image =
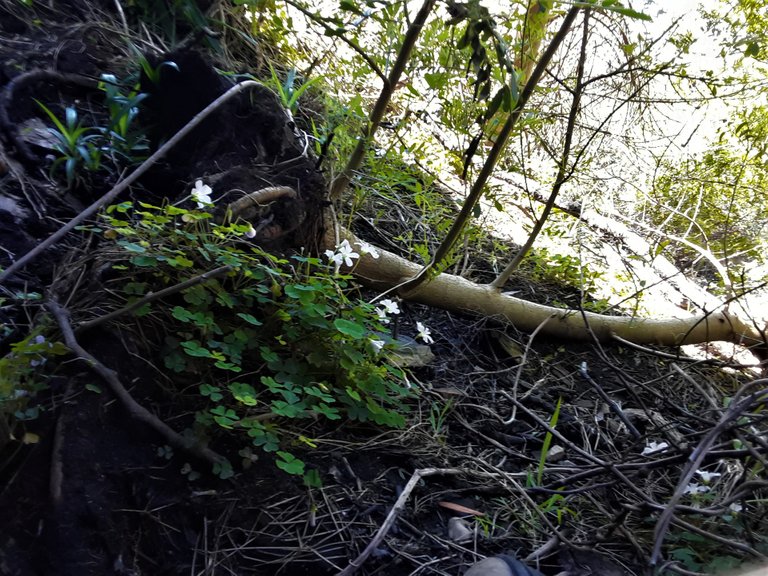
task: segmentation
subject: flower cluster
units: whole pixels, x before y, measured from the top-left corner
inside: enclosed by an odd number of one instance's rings
[[[346,239],[337,245],[335,251],[331,250],[326,250],[325,253],[330,262],[334,262],[335,265],[340,266],[343,264],[349,267],[353,265],[354,260],[361,256],[356,252],[354,250]]]
[[[380,302],[380,307],[377,307],[375,310],[381,323],[386,324],[390,323],[389,315],[395,315],[401,313],[398,304],[394,301],[390,299],[385,299]]]
[[[344,265],[350,268],[353,264],[355,259],[359,259],[361,254],[367,254],[376,259],[380,257],[378,250],[372,245],[363,241],[357,241],[356,243],[359,248],[360,253],[356,252],[347,239],[345,239],[336,246],[335,250],[326,250],[324,253],[328,260],[338,266]]]

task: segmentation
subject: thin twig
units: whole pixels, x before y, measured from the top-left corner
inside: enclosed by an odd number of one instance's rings
[[[324,27],[326,31],[334,33],[334,37],[338,38],[346,44],[361,56],[375,74],[387,84],[387,77],[373,60],[355,41],[348,38],[342,34],[336,34],[336,29],[323,21],[322,17],[312,12],[293,0],[285,0],[286,4],[291,6],[303,13],[306,17]]]
[[[435,475],[454,475],[463,474],[462,470],[453,468],[449,469],[429,468],[415,470],[411,477],[381,526],[371,541],[359,556],[350,562],[346,568],[337,574],[337,576],[350,576],[356,572],[385,537],[391,528],[414,488],[422,478]]]
[[[47,307],[56,318],[66,343],[70,350],[106,381],[114,395],[120,400],[130,416],[154,430],[172,447],[186,452],[213,465],[226,463],[226,459],[208,448],[187,440],[137,402],[133,398],[122,384],[114,371],[108,368],[83,348],[79,344],[73,331],[66,309],[54,301],[48,301]]]
[[[120,309],[88,321],[81,323],[75,330],[75,334],[79,334],[96,326],[120,316],[131,312],[148,303],[181,291],[187,288],[201,283],[209,279],[225,274],[233,269],[231,265],[226,265],[201,274],[182,282],[156,292],[151,292],[140,299]]]
[[[527,361],[527,357],[533,342],[537,335],[554,316],[549,316],[542,321],[531,334],[526,344],[523,354],[521,358],[512,388],[512,396],[517,400],[517,393],[521,376],[525,365]],[[517,408],[513,405],[512,413],[507,421],[503,421],[503,425],[509,425],[515,421],[516,417]]]
[[[414,47],[428,16],[437,0],[425,0],[416,17],[407,30],[389,76],[385,81],[378,98],[370,114],[367,125],[348,161],[342,172],[331,184],[330,199],[334,201],[340,199],[351,180],[353,172],[359,168],[365,156],[365,152],[382,120],[393,93],[404,71]]]
[[[583,378],[589,382],[595,389],[601,398],[622,421],[632,436],[636,439],[640,439],[642,436],[635,426],[632,423],[616,401],[613,400],[604,390],[589,374],[587,370],[586,361],[580,367],[579,371]]]
[[[577,75],[571,107],[569,114],[562,153],[558,168],[557,175],[549,197],[541,214],[524,244],[512,260],[490,285],[495,288],[501,290],[513,272],[531,249],[548,218],[562,187],[573,174],[573,170],[567,172],[576,120],[580,109],[580,103],[583,90],[583,78],[588,40],[590,9],[585,10],[580,56],[577,67]]]
[[[560,28],[541,57],[531,76],[520,95],[515,108],[511,112],[499,133],[459,213],[455,218],[451,227],[430,261],[414,276],[396,287],[403,293],[413,292],[417,288],[428,278],[428,273],[442,262],[456,243],[477,203],[486,189],[486,184],[493,172],[510,135],[526,107],[535,88],[544,73],[555,53],[566,37],[581,8],[573,6],[566,15]]]
[[[159,160],[207,117],[226,102],[244,90],[262,86],[258,81],[245,81],[234,86],[215,100],[191,119],[188,123],[164,144],[125,179],[81,212],[69,222],[14,263],[0,273],[0,283],[4,282],[9,276],[28,264],[50,247],[59,241],[77,226],[95,213],[102,207],[116,198],[145,173]]]
[[[720,420],[701,440],[689,457],[688,463],[682,474],[674,493],[667,503],[657,522],[654,533],[654,545],[650,565],[655,566],[660,558],[661,550],[669,525],[674,519],[674,514],[677,503],[683,496],[688,485],[714,443],[718,437],[732,420],[743,414],[754,402],[763,400],[768,395],[768,390],[764,389],[750,395],[743,399],[740,399],[748,388],[758,385],[768,385],[768,378],[750,382],[741,388],[734,396],[728,408],[722,415]]]

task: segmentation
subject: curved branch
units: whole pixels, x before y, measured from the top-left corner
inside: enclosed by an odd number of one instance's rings
[[[724,341],[765,347],[765,327],[759,328],[726,311],[710,312],[683,318],[642,318],[619,316],[609,316],[577,310],[557,308],[531,302],[504,294],[489,285],[480,285],[458,276],[442,273],[424,285],[403,295],[406,299],[454,311],[475,313],[508,322],[520,330],[530,332],[534,330],[547,318],[552,318],[541,330],[541,334],[559,338],[580,340],[595,338],[603,342],[611,341],[616,336],[637,344],[676,346],[714,341]],[[369,254],[362,255],[352,273],[367,284],[381,290],[397,289],[422,269],[421,265],[410,262],[390,252],[379,249],[379,258],[375,259]],[[352,244],[360,241],[349,231],[340,228],[340,240],[346,239]],[[324,241],[327,246],[334,246],[332,227],[328,227]]]
[[[553,208],[562,186],[572,175],[573,170],[567,173],[568,158],[570,154],[576,120],[580,107],[581,96],[583,91],[583,77],[588,38],[590,9],[586,9],[584,18],[581,48],[577,69],[577,77],[573,95],[572,103],[568,118],[564,144],[554,185],[542,213],[534,226],[525,243],[512,260],[490,285],[495,288],[500,290],[531,249],[548,218]]]
[[[491,175],[511,133],[527,104],[535,88],[555,53],[564,40],[581,8],[573,7],[567,14],[560,28],[548,46],[526,84],[514,109],[510,114],[501,130],[462,207],[446,237],[436,251],[430,262],[421,268],[414,276],[403,283],[401,289],[405,291],[414,290],[427,279],[428,273],[444,259],[452,249],[485,189],[486,184]]]
[[[226,459],[210,449],[187,440],[137,402],[124,387],[114,371],[108,368],[88,352],[78,343],[71,326],[66,309],[56,302],[50,300],[46,305],[56,319],[62,332],[66,344],[75,355],[86,363],[106,381],[114,395],[119,399],[130,416],[156,431],[170,446],[188,453],[213,465],[226,463]]]
[[[352,173],[359,168],[364,158],[366,150],[382,120],[394,90],[399,81],[426,20],[437,0],[425,0],[416,17],[407,30],[402,44],[389,76],[385,82],[368,120],[368,125],[364,130],[355,148],[341,174],[332,182],[330,192],[330,199],[334,201],[338,200],[346,189],[352,177]]]

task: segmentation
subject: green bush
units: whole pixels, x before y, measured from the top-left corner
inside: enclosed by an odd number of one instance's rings
[[[106,237],[114,241],[116,269],[129,305],[146,295],[224,265],[231,269],[225,274],[191,286],[170,297],[138,307],[133,313],[140,316],[154,315],[162,319],[165,335],[162,352],[164,366],[182,382],[194,374],[200,407],[196,415],[196,434],[205,439],[215,431],[236,435],[244,441],[246,455],[252,446],[278,455],[277,465],[288,473],[306,474],[304,463],[289,452],[294,445],[312,446],[314,441],[292,431],[290,422],[312,418],[334,421],[344,418],[398,428],[405,424],[406,400],[415,392],[406,385],[402,371],[387,360],[387,348],[395,347],[382,322],[382,311],[356,297],[348,275],[338,273],[333,260],[342,260],[352,249],[347,245],[321,259],[297,254],[282,259],[265,252],[245,239],[251,224],[215,224],[208,213],[171,206],[123,203],[108,208]]]

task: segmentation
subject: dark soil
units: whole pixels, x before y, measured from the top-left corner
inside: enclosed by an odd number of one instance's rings
[[[461,574],[477,559],[502,552],[526,559],[546,574],[646,574],[654,526],[694,448],[721,416],[689,381],[703,382],[719,400],[734,395],[741,377],[705,366],[685,367],[685,374],[651,352],[536,339],[489,321],[405,303],[400,325],[405,333],[419,319],[435,333],[434,362],[409,372],[409,380],[422,391],[405,429],[388,431],[348,421],[333,427],[307,424],[320,446],[300,456],[321,474],[323,488],[310,490],[277,469],[267,453],[226,481],[211,475],[206,464],[181,451],[171,451],[157,434],[136,422],[84,362],[65,360],[58,365],[48,390],[38,395],[40,417],[17,424],[13,439],[0,448],[0,574],[6,576],[61,575],[336,574],[370,543],[415,469],[451,469],[420,481],[400,516],[357,573],[370,575]],[[74,105],[90,121],[98,122],[98,93],[91,82],[103,72],[125,77],[131,67],[129,54],[112,40],[119,21],[112,2],[34,2],[31,7],[7,0],[0,4],[0,129],[0,264],[5,268],[118,182],[121,173],[100,174],[68,191],[60,175],[49,176],[50,153],[23,130],[30,120],[48,121],[33,99],[49,103],[57,114]],[[291,186],[298,195],[282,198],[255,214],[270,232],[254,240],[275,253],[317,245],[327,184],[295,126],[265,87],[234,99],[202,124],[130,191],[130,200],[183,202],[196,178],[215,179],[224,203],[269,186]],[[178,432],[192,425],[194,409],[164,385],[170,377],[159,367],[145,333],[103,326],[82,336],[81,345],[116,374],[135,399]],[[212,57],[203,50],[181,49],[151,56],[153,62],[174,61],[179,68],[163,67],[157,86],[144,77],[143,89],[151,94],[142,119],[155,149],[232,84],[212,68]],[[5,283],[4,297],[24,290],[65,302],[71,297],[97,305],[105,296],[95,264],[80,275],[76,262],[99,247],[87,233],[77,233]],[[711,516],[684,509],[668,540],[667,558],[679,559],[692,533],[705,539],[695,556],[702,565],[722,556],[737,564],[765,546],[758,513],[721,522],[728,500]],[[721,471],[731,484],[718,492],[752,511],[763,485],[739,489],[745,459],[766,454],[753,427],[763,425],[758,413],[726,430],[701,465]],[[0,357],[46,312],[35,302],[13,300],[14,305],[0,307]],[[536,479],[549,421],[558,413],[554,443],[565,452]],[[574,290],[530,285],[521,279],[516,289],[544,301],[574,297]],[[448,538],[448,520],[457,515],[470,526],[471,538],[460,542]],[[663,456],[640,456],[649,440],[664,440],[671,446]],[[387,236],[363,223],[357,230],[375,243]],[[736,550],[700,535],[702,530],[743,546]],[[237,462],[237,449],[224,442],[214,446]],[[456,512],[450,505],[463,505],[484,515]],[[521,346],[518,355],[503,344],[511,338]]]

